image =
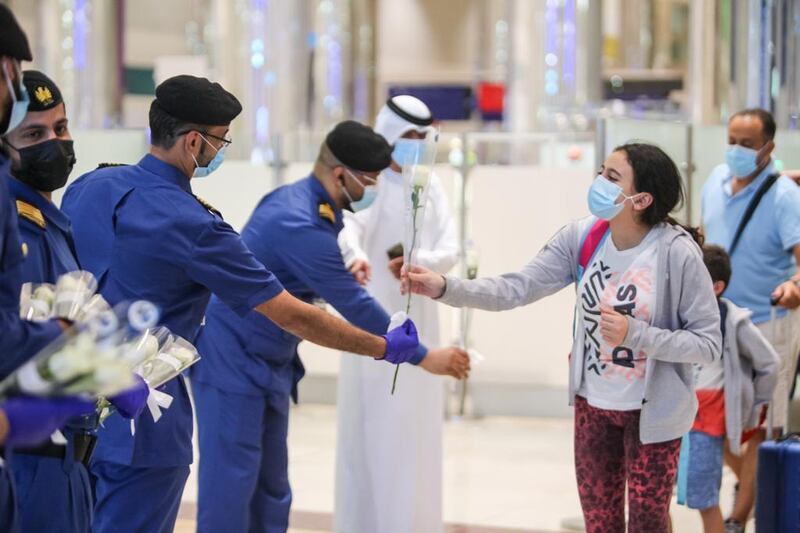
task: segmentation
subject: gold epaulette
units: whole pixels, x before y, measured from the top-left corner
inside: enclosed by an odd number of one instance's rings
[[[319,216],[322,218],[327,220],[333,224],[336,224],[336,216],[334,211],[331,206],[327,203],[319,203]]]
[[[46,229],[46,222],[42,213],[39,209],[28,203],[21,200],[16,200],[16,208],[20,217],[26,219],[40,227],[42,229]]]
[[[200,197],[194,194],[195,199],[207,210],[212,214],[223,218],[221,212],[215,208],[210,204],[206,201]]]

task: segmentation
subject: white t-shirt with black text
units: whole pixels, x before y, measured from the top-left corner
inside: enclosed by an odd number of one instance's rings
[[[621,251],[617,249],[610,235],[603,242],[585,271],[578,288],[578,311],[584,331],[584,363],[583,378],[578,394],[586,398],[589,404],[597,408],[620,411],[641,409],[644,392],[644,383],[647,354],[643,351],[636,352],[624,346],[611,346],[603,339],[600,329],[600,306],[614,308],[619,313],[651,324],[655,306],[658,271],[658,234],[661,230],[657,227],[652,229],[637,247]]]

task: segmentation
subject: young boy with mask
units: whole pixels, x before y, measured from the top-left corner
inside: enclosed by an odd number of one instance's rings
[[[683,457],[687,470],[679,475],[679,485],[685,482],[686,506],[700,511],[705,533],[723,532],[742,525],[723,522],[719,499],[725,442],[733,454],[741,453],[741,443],[749,439],[753,432],[745,430],[755,428],[760,424],[759,416],[771,399],[777,380],[779,362],[777,353],[752,322],[751,311],[739,307],[722,297],[731,276],[730,258],[725,250],[718,246],[706,245],[703,250],[704,262],[711,276],[719,304],[723,340],[722,357],[710,363],[696,365],[696,390],[699,406],[694,425],[688,435],[688,462]]]

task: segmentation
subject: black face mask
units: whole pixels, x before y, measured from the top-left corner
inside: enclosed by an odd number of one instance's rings
[[[18,152],[20,160],[19,167],[11,170],[12,175],[20,181],[39,191],[50,192],[64,187],[76,161],[72,140],[51,139],[19,150],[6,142],[12,148]]]

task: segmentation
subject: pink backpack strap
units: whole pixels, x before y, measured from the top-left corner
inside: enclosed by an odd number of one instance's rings
[[[607,237],[609,230],[609,225],[608,221],[599,218],[591,227],[582,240],[579,252],[578,271],[577,282],[581,279],[585,270],[590,263],[596,252]]]

